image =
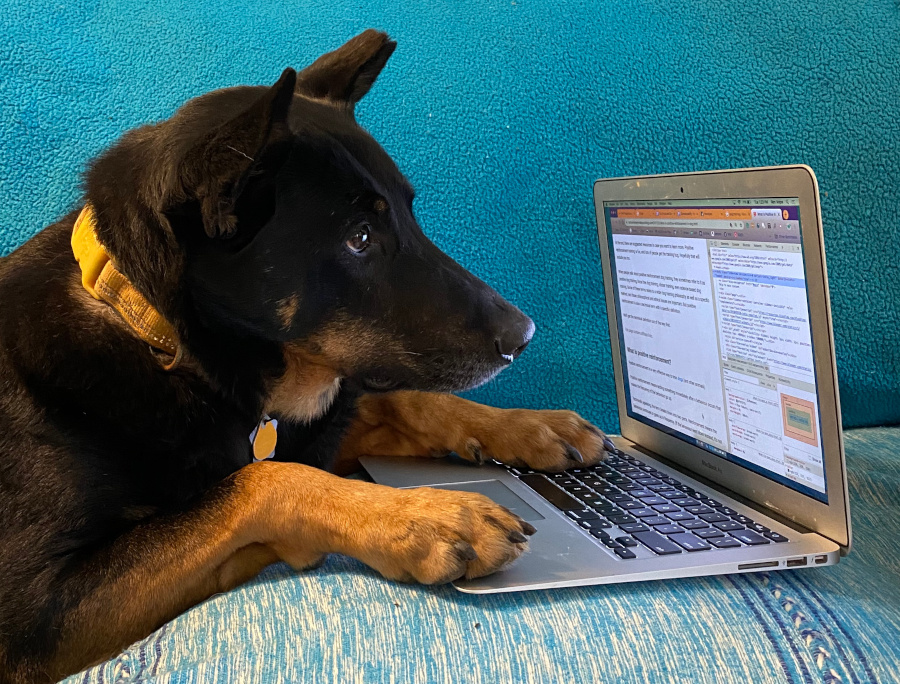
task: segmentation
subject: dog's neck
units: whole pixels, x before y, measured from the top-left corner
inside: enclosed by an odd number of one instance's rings
[[[140,339],[169,357],[163,364],[167,370],[171,370],[181,358],[182,347],[173,326],[148,302],[146,298],[116,266],[97,235],[93,207],[86,203],[75,223],[72,235],[72,250],[81,270],[83,288],[95,299],[106,302],[116,310],[123,320]]]

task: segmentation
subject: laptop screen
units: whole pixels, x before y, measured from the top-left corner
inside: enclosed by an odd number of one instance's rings
[[[827,499],[809,309],[800,233],[799,199],[793,198],[605,202],[604,209],[608,231],[627,413],[632,418],[826,503]]]

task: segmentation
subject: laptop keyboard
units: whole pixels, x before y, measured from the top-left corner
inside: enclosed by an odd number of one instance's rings
[[[506,466],[509,472],[544,498],[623,560],[637,557],[631,549],[640,544],[660,556],[787,542],[787,538],[637,459],[618,450],[597,466],[550,474]]]

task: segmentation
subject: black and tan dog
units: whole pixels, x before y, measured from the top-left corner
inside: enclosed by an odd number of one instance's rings
[[[210,595],[239,585],[276,560],[307,569],[333,551],[356,557],[392,579],[433,583],[491,573],[521,555],[534,528],[480,495],[424,488],[402,491],[341,477],[361,454],[433,457],[453,451],[477,463],[487,458],[549,470],[602,459],[604,434],[570,411],[497,410],[445,394],[481,384],[513,361],[528,343],[535,329],[530,319],[428,242],[412,215],[413,189],[381,147],[354,121],[354,105],[369,89],[396,46],[382,33],[367,31],[299,73],[288,68],[273,87],[240,87],[212,92],[187,103],[168,121],[131,131],[90,166],[82,208],[41,232],[0,264],[0,682],[51,681],[108,657]]]

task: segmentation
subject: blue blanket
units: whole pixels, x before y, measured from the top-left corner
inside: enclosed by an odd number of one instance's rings
[[[132,126],[166,117],[187,98],[224,85],[273,82],[286,65],[300,67],[370,25],[388,30],[400,43],[383,76],[358,110],[359,118],[396,158],[418,190],[417,213],[435,242],[534,316],[539,332],[527,354],[494,383],[473,396],[500,405],[575,408],[607,430],[616,430],[612,374],[590,188],[597,177],[804,162],[816,169],[821,187],[845,424],[852,426],[900,422],[900,252],[892,181],[900,177],[900,11],[894,0],[807,0],[679,3],[668,0],[457,0],[453,2],[316,0],[302,3],[130,0],[114,2],[6,0],[0,21],[0,253],[6,253],[79,201],[78,175],[87,160]]]

